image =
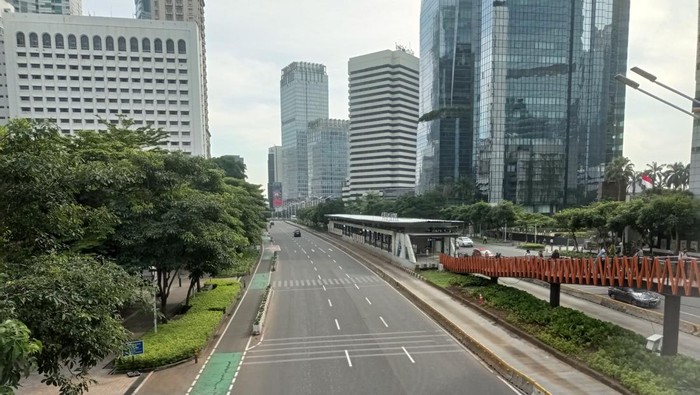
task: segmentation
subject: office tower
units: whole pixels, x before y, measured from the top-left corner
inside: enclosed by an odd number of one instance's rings
[[[612,78],[626,69],[630,1],[626,0],[560,1],[514,1],[486,1],[482,3],[480,56],[478,85],[477,154],[477,178],[487,189],[490,203],[496,203],[505,199],[525,206],[536,212],[552,212],[562,207],[589,203],[597,198],[602,184],[605,165],[622,154],[624,117],[625,87]]]
[[[328,105],[328,78],[325,65],[305,62],[294,62],[283,69],[280,83],[281,103],[281,133],[283,165],[284,169],[282,183],[284,200],[289,201],[296,201],[305,199],[308,195],[308,173],[307,134],[309,122],[319,119],[328,119],[329,112]]]
[[[281,175],[283,168],[282,164],[281,147],[279,146],[271,146],[268,151],[268,182],[267,187],[269,207],[273,209],[283,206]]]
[[[205,4],[204,0],[135,0],[136,19],[147,19],[173,21],[186,21],[195,22],[199,30],[202,59],[202,70],[204,83],[203,92],[203,98],[205,110],[206,148],[209,156],[210,144],[210,139],[208,111],[208,97],[206,55],[206,40],[205,29],[204,8]]]
[[[348,137],[349,121],[333,119],[320,119],[309,123],[309,127],[307,139],[309,191],[309,198],[324,198],[328,197],[337,198],[341,197],[343,186],[347,175],[348,159]]]
[[[474,85],[479,46],[479,23],[480,2],[476,0],[424,0],[421,5],[420,28],[420,112],[421,120],[418,125],[417,144],[416,187],[418,193],[428,192],[441,184],[474,178],[473,163],[474,137]]]
[[[203,82],[198,30],[195,24],[183,22],[158,22],[133,19],[12,13],[4,13],[2,19],[6,74],[0,77],[8,88],[8,108],[0,108],[0,122],[6,123],[8,118],[53,119],[66,135],[79,130],[95,130],[106,129],[98,120],[117,121],[120,115],[133,119],[136,127],[150,125],[170,133],[168,140],[162,143],[163,148],[182,151],[189,154],[208,157],[203,100]]]
[[[61,15],[74,15],[78,16],[82,15],[82,0],[11,0],[9,1],[15,8],[15,12],[22,13],[58,14]]]
[[[693,122],[693,127],[691,147],[691,154],[689,180],[690,191],[693,193],[696,198],[700,198],[700,120],[696,119]],[[696,100],[700,100],[700,14],[698,14],[699,22],[699,32],[697,49],[696,54],[696,77],[695,96]],[[697,114],[700,113],[700,106],[694,103],[693,112]]]
[[[350,116],[348,180],[343,199],[354,199],[370,192],[381,194],[413,193],[415,189],[416,153],[416,130],[418,119],[418,104],[419,64],[418,59],[407,50],[400,48],[396,50],[387,50],[351,58],[348,63],[349,75],[349,102]]]

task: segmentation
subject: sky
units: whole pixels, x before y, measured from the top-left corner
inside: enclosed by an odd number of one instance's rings
[[[267,148],[281,143],[280,127],[279,82],[282,68],[295,60],[326,64],[329,77],[330,117],[348,119],[348,101],[347,60],[352,57],[386,49],[394,49],[396,44],[407,46],[419,54],[419,26],[420,0],[354,0],[350,1],[326,0],[263,0],[249,1],[207,0],[205,14],[211,143],[213,156],[238,155],[243,157],[247,167],[248,181],[265,186],[267,182]],[[629,37],[628,68],[638,66],[656,75],[658,80],[694,97],[698,0],[632,0]],[[653,161],[660,163],[689,162],[692,127],[692,118],[641,93],[627,88],[623,155],[631,159],[639,171]],[[83,0],[83,13],[97,16],[134,17],[134,0]],[[641,88],[690,110],[689,102],[629,72],[628,76],[641,84]]]

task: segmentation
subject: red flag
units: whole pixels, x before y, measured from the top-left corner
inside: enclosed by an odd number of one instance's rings
[[[642,183],[641,181],[642,186],[646,188],[650,188],[653,186],[653,182],[651,178],[648,174],[644,173],[643,175],[642,173]]]

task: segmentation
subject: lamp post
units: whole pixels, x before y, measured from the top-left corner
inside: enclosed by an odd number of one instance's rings
[[[153,284],[153,319],[154,333],[157,333],[157,294],[156,296],[157,285],[156,278],[157,270],[154,266],[150,266],[149,270],[152,276]]]
[[[615,76],[616,80],[622,83],[651,97],[656,100],[661,102],[686,114],[696,119],[700,119],[700,116],[697,115],[663,99],[639,87],[640,84],[620,74]],[[668,88],[684,97],[689,98],[671,88]],[[698,102],[691,98],[694,102],[698,103]],[[658,81],[657,84],[662,85]]]

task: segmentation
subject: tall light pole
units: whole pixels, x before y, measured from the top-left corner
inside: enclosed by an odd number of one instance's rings
[[[157,283],[156,278],[157,270],[155,267],[151,266],[149,270],[152,276],[153,284],[153,319],[154,333],[157,333],[157,296],[156,291],[158,287],[157,288]]]
[[[697,119],[700,119],[700,116],[697,115],[680,107],[661,98],[639,87],[640,84],[620,74],[615,76],[616,80],[642,93],[651,97],[656,100],[665,104],[685,114]],[[669,89],[677,93],[686,98],[689,98],[688,96],[681,94],[670,87]],[[700,103],[690,97],[693,102],[700,104]],[[666,86],[661,84],[657,82],[658,85]]]

